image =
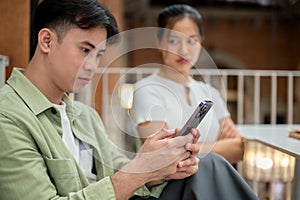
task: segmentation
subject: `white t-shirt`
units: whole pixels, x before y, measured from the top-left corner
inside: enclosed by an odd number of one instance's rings
[[[62,101],[60,105],[54,104],[55,107],[59,110],[61,117],[61,121],[63,134],[63,138],[62,138],[64,143],[75,159],[86,176],[90,183],[96,182],[96,175],[92,173],[93,161],[93,150],[91,146],[79,140],[74,136],[71,128],[69,119],[66,112],[66,104]]]
[[[230,115],[227,109],[224,101],[217,90],[209,84],[195,80],[191,77],[189,77],[189,82],[186,86],[190,88],[189,97],[192,105],[188,104],[186,99],[185,86],[174,81],[161,77],[155,73],[139,81],[135,85],[132,113],[132,117],[136,124],[142,123],[148,121],[155,121],[166,122],[169,129],[182,128],[185,123],[198,105],[203,100],[211,100],[215,103],[198,127],[201,134],[200,141],[207,142],[216,140],[218,136],[220,128],[220,120]]]

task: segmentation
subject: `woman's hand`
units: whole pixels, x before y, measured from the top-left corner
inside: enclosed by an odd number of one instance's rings
[[[234,123],[230,117],[226,117],[221,120],[220,121],[220,131],[218,140],[220,140],[228,138],[238,138],[241,136],[236,128]]]

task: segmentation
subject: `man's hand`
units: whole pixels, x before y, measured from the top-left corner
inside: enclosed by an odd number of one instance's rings
[[[193,129],[192,133],[184,136],[175,137],[177,132],[178,131],[168,131],[164,129],[158,133],[149,136],[139,150],[135,158],[131,161],[120,170],[110,177],[115,190],[117,199],[128,199],[136,189],[146,184],[150,187],[154,185],[162,183],[162,179],[168,178],[181,179],[189,176],[195,173],[198,169],[198,165],[199,161],[196,155],[199,151],[195,144],[200,136],[199,132]],[[131,184],[123,184],[128,182],[129,179]]]
[[[196,156],[191,155],[189,158],[183,161],[182,161],[178,164],[176,173],[173,174],[167,177],[167,179],[183,179],[188,177],[194,174],[198,171],[199,162],[200,162],[199,158]]]
[[[183,161],[189,158],[191,154],[195,154],[197,150],[195,148],[193,144],[196,138],[198,138],[198,133],[194,132],[185,136],[175,137],[177,132],[175,131],[170,131],[163,129],[158,133],[154,134],[148,137],[144,144],[140,148],[135,158],[124,168],[121,170],[125,170],[130,173],[138,173],[143,174],[148,176],[147,179],[149,181],[156,180],[160,180],[172,174],[176,173],[178,164]]]
[[[198,140],[200,136],[200,134],[198,130],[196,129],[192,129],[191,134],[193,135],[193,139],[192,143],[189,143],[185,145],[185,148],[188,153],[189,151],[189,156],[188,156],[179,162],[177,166],[177,170],[176,173],[173,174],[167,177],[167,178],[172,179],[182,179],[188,177],[192,175],[198,171],[198,166],[200,161],[198,157],[197,156],[200,150],[199,145],[197,145]],[[176,132],[180,131],[177,128]]]

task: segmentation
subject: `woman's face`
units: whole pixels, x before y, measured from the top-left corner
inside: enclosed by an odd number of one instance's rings
[[[170,31],[165,31],[162,39],[159,44],[159,48],[161,49],[163,64],[179,72],[184,75],[188,75],[191,68],[196,62],[199,56],[201,48],[201,40],[199,30],[195,22],[188,18],[183,18],[175,23]]]

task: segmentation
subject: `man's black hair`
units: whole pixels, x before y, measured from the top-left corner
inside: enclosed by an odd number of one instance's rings
[[[113,44],[118,40],[117,36],[118,32],[118,29],[116,21],[112,14],[102,5],[96,0],[43,0],[38,6],[35,13],[35,17],[33,22],[34,34],[36,40],[37,36],[40,30],[44,28],[48,28],[52,29],[57,32],[59,39],[63,38],[65,33],[71,28],[76,27],[83,29],[87,29],[99,27],[104,27],[107,31],[107,44]]]

